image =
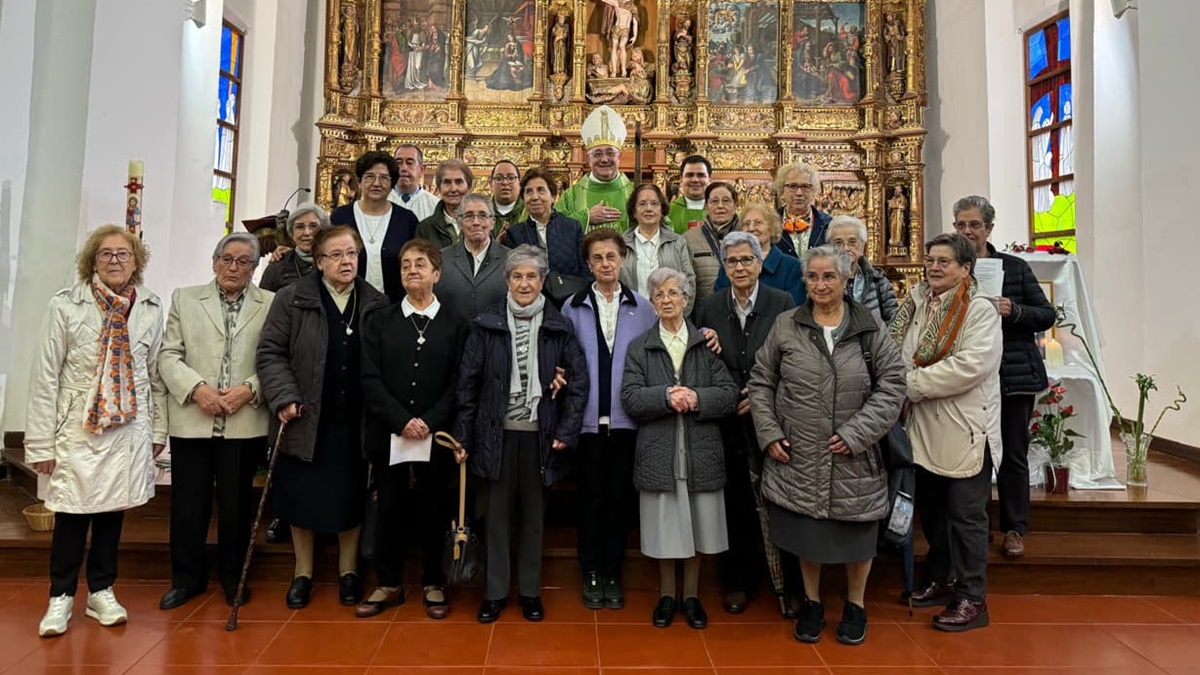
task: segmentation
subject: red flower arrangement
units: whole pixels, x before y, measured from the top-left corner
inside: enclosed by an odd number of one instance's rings
[[[1030,428],[1031,434],[1031,441],[1045,448],[1048,453],[1051,466],[1059,467],[1068,465],[1071,456],[1075,450],[1075,439],[1083,436],[1067,426],[1067,421],[1076,415],[1073,405],[1062,406],[1067,389],[1060,383],[1054,383],[1038,400],[1038,408],[1033,411],[1033,421]]]

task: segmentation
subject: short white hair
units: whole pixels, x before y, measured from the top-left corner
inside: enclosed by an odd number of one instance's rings
[[[837,247],[827,244],[817,247],[808,249],[802,256],[802,267],[806,274],[811,261],[818,259],[832,259],[836,272],[842,280],[850,278],[851,274],[852,262],[849,254]]]
[[[260,254],[259,242],[256,235],[248,232],[233,232],[222,237],[217,244],[214,250],[212,258],[215,260],[221,256],[228,244],[235,242],[241,242],[250,246],[253,252],[253,256],[257,265]]]
[[[833,230],[840,226],[852,226],[856,228],[859,241],[866,245],[868,236],[868,231],[866,226],[862,220],[856,217],[849,215],[839,215],[832,218],[828,227],[828,231],[831,235]]]
[[[510,251],[505,263],[505,279],[509,278],[518,267],[529,264],[535,268],[539,276],[544,279],[548,273],[548,261],[546,252],[539,247],[529,244],[523,244]]]
[[[674,279],[678,284],[681,290],[686,297],[692,297],[692,289],[686,276],[680,271],[673,268],[672,267],[660,267],[650,274],[647,281],[648,289],[648,294],[652,299],[659,287],[664,285],[670,280]]]

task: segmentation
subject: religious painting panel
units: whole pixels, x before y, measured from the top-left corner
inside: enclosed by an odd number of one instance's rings
[[[589,0],[585,39],[586,69],[586,97],[591,103],[628,104],[645,104],[653,100],[656,74],[656,37],[657,5],[646,0]]]
[[[450,27],[452,20],[452,0],[383,0],[381,38],[383,45],[383,57],[380,65],[380,87],[385,98],[411,101],[443,100],[450,85],[449,59],[450,55]]]
[[[463,63],[464,67],[464,93],[469,101],[496,103],[525,103],[533,92],[535,45],[538,39],[536,32],[536,0],[468,0]]]
[[[858,0],[845,1],[796,2],[793,11],[792,35],[789,44],[792,54],[792,83],[793,95],[800,103],[810,105],[853,105],[861,100],[865,91],[865,63],[862,52],[864,26],[866,14],[865,3]]]
[[[720,0],[709,4],[708,46],[709,54],[708,72],[710,100],[715,103],[742,104],[758,104],[773,103],[777,96],[777,66],[778,62],[779,4],[776,0],[745,0],[734,2]]]

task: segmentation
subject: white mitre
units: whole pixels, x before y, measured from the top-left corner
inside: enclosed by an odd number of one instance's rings
[[[624,145],[627,135],[627,130],[622,117],[616,110],[607,105],[601,105],[593,110],[586,118],[581,127],[581,137],[587,150],[600,146],[612,146],[619,149]]]

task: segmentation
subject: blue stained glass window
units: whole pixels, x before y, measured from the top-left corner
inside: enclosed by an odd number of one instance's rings
[[[1048,93],[1042,96],[1032,104],[1030,112],[1030,130],[1036,130],[1051,121],[1055,111],[1051,110],[1050,94]]]
[[[222,29],[220,67],[222,71],[230,73],[240,78],[241,74],[241,64],[239,56],[240,48],[241,36],[236,33],[226,24]]]
[[[238,85],[227,77],[221,76],[219,80],[218,91],[218,119],[233,124],[237,124],[238,117],[236,108],[238,97],[237,98]]]
[[[1031,80],[1036,77],[1048,68],[1048,60],[1045,31],[1039,30],[1029,37],[1028,45],[1029,57],[1029,76]]]
[[[1056,22],[1058,32],[1057,47],[1057,61],[1069,61],[1071,57],[1071,44],[1070,23],[1068,18],[1063,18]]]
[[[1065,121],[1073,118],[1072,84],[1067,83],[1059,86],[1059,121]]]

